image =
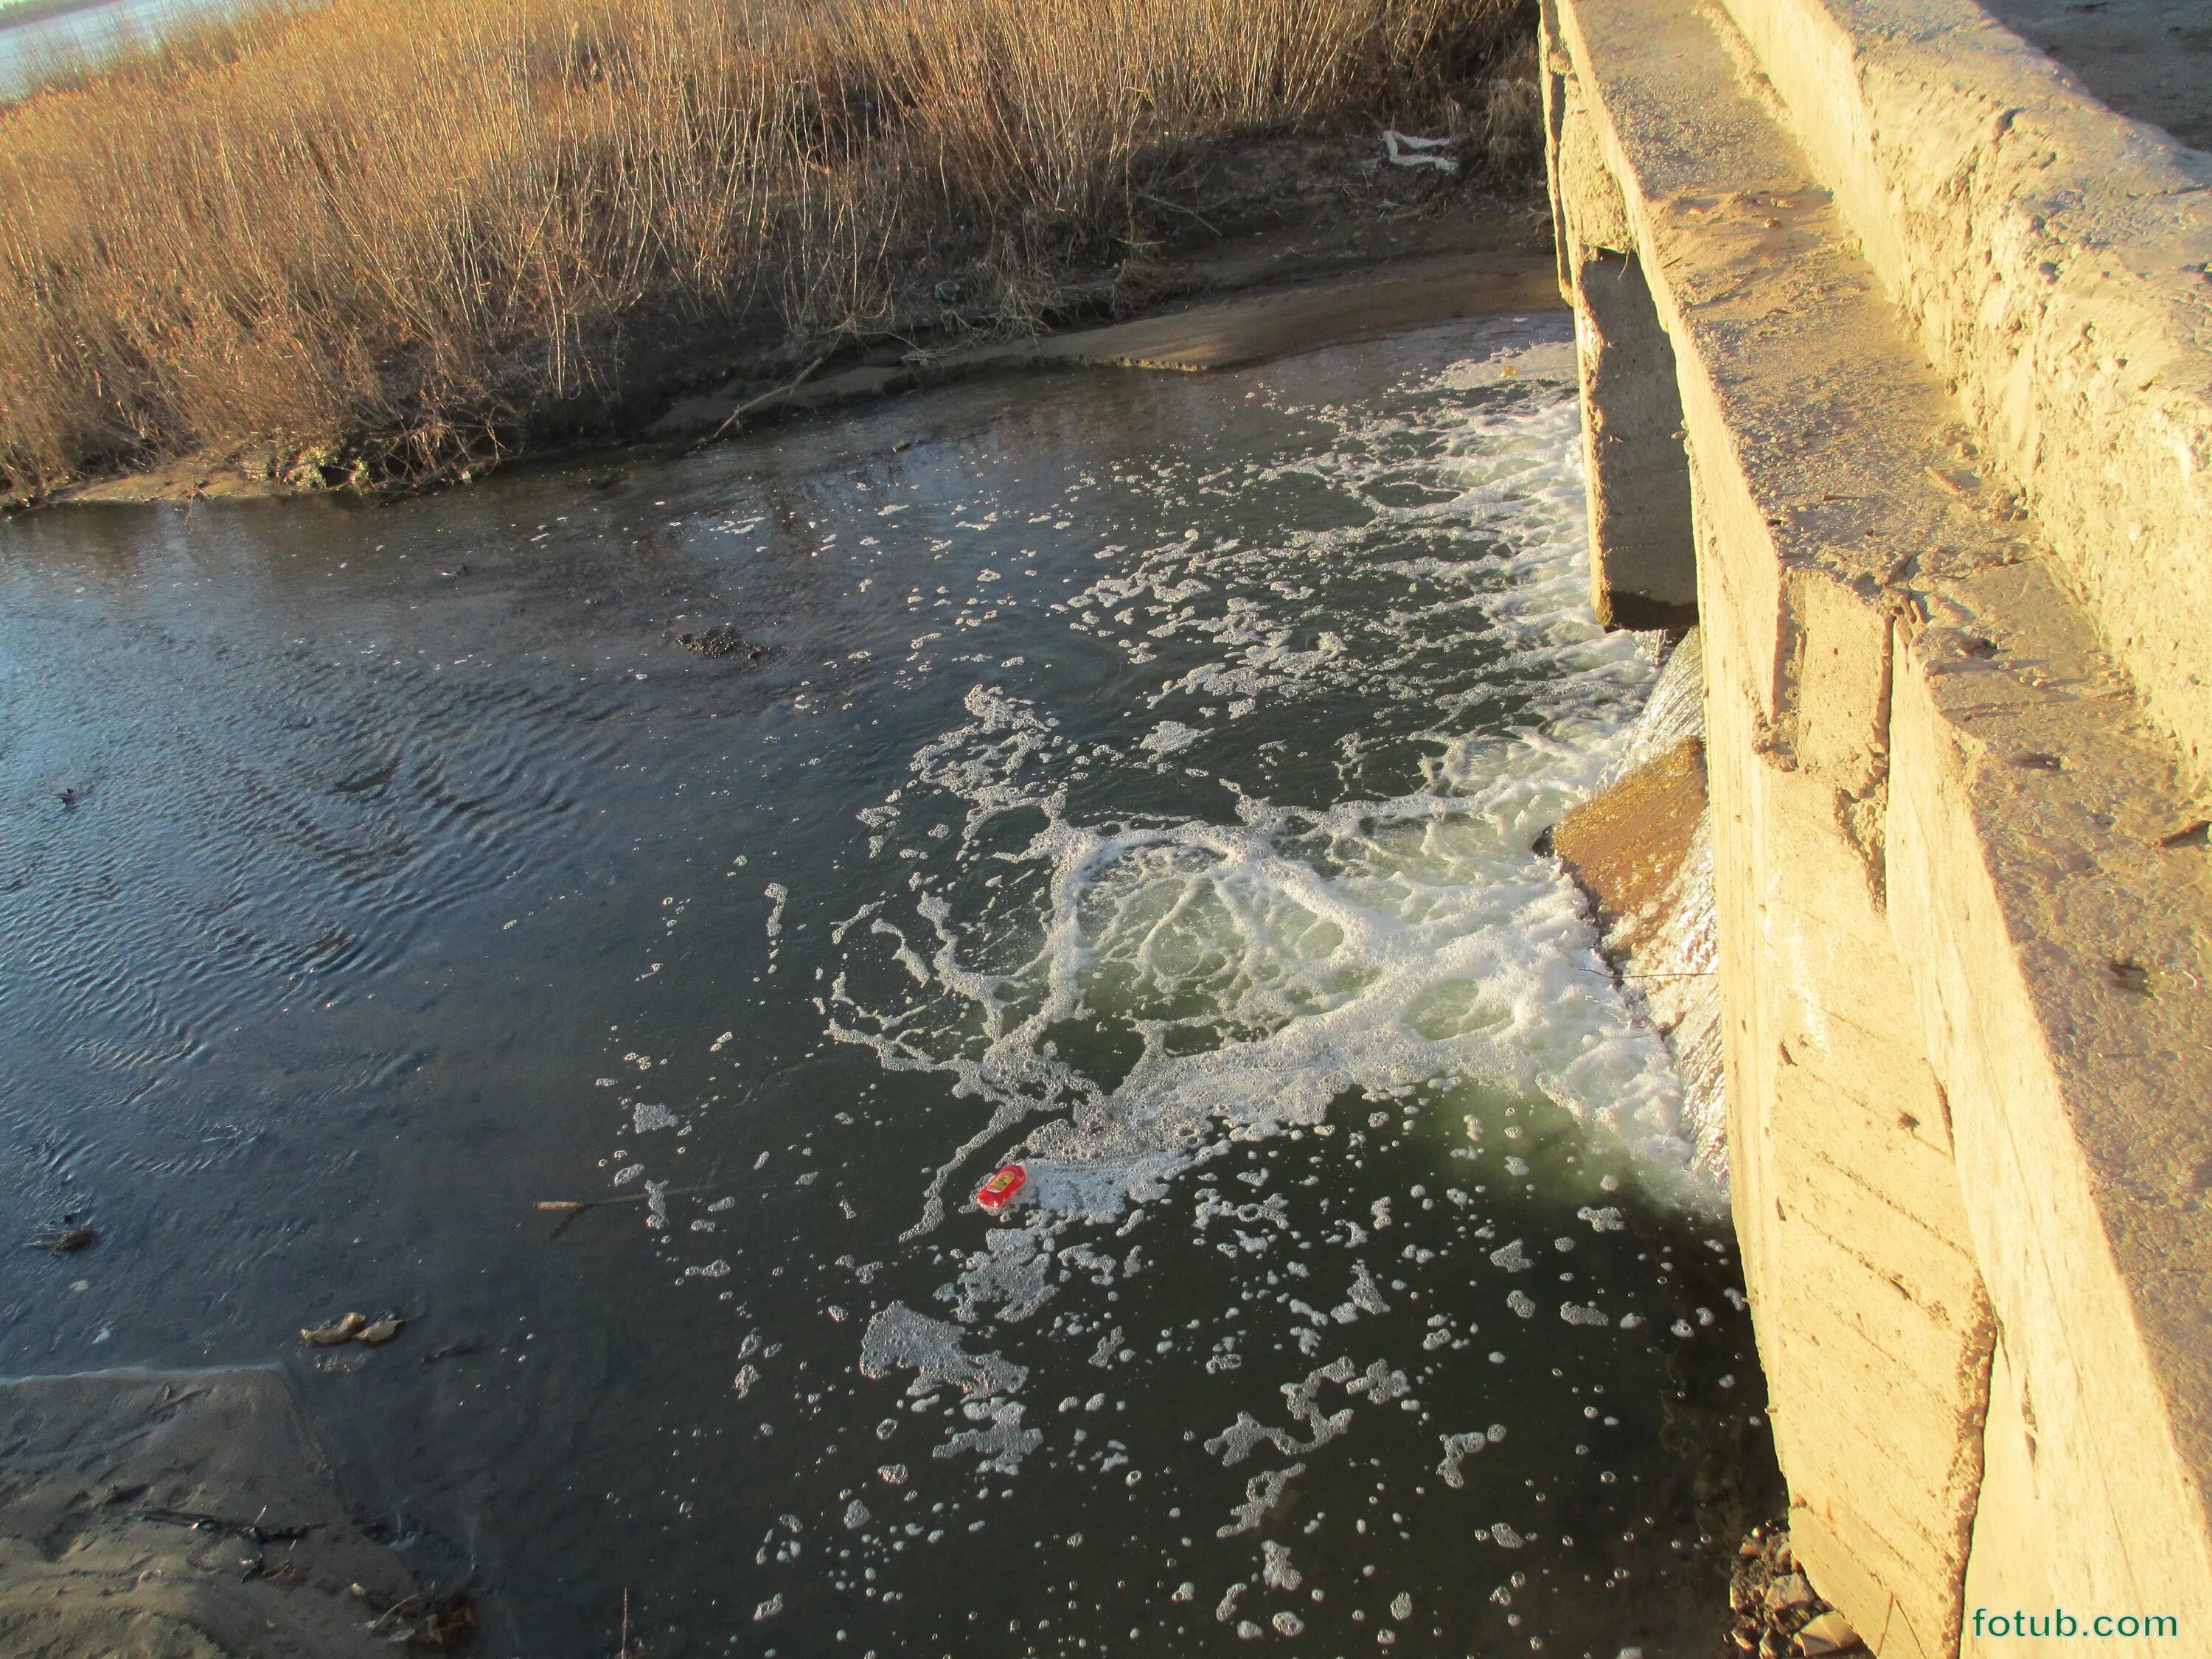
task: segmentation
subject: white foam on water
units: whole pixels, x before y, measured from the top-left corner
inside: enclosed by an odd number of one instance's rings
[[[1299,1462],[1254,1477],[1247,1483],[1246,1501],[1233,1510],[1233,1522],[1217,1529],[1216,1536],[1225,1539],[1257,1529],[1267,1514],[1279,1504],[1288,1484],[1305,1471],[1306,1464]]]
[[[1488,1443],[1486,1437],[1479,1431],[1440,1436],[1443,1455],[1436,1471],[1450,1488],[1462,1489],[1466,1483],[1462,1466],[1467,1458],[1482,1451]]]
[[[1071,626],[1110,645],[1133,667],[1174,655],[1174,671],[1127,696],[1120,729],[1073,736],[1066,714],[989,683],[969,690],[963,721],[918,748],[903,785],[862,814],[884,885],[830,935],[842,962],[822,1002],[832,1037],[870,1048],[887,1070],[932,1073],[989,1109],[988,1121],[943,1159],[909,1238],[944,1219],[949,1184],[983,1152],[1025,1161],[1023,1194],[937,1293],[963,1324],[1027,1320],[1075,1275],[1103,1288],[1139,1270],[1069,1237],[1167,1198],[1178,1175],[1247,1142],[1313,1128],[1352,1095],[1369,1124],[1466,1121],[1468,1158],[1506,1101],[1547,1098],[1628,1152],[1644,1187],[1668,1201],[1706,1206],[1668,1054],[1604,969],[1583,902],[1556,862],[1530,850],[1540,832],[1619,766],[1655,669],[1644,641],[1601,631],[1589,611],[1578,438],[1571,394],[1540,386],[1509,401],[1432,402],[1413,415],[1330,411],[1340,440],[1326,453],[1245,473],[1324,487],[1360,507],[1350,526],[1241,539],[1178,531],[1155,546],[1103,549],[1095,581],[1064,605]],[[1340,1358],[1282,1386],[1289,1427],[1243,1413],[1203,1445],[1225,1468],[1281,1461],[1250,1477],[1217,1538],[1256,1534],[1319,1449],[1376,1410],[1425,1412],[1407,1370]],[[1024,1368],[963,1347],[965,1331],[894,1303],[869,1322],[860,1368],[869,1377],[913,1368],[912,1398],[957,1385],[969,1425],[933,1450],[1011,1474],[1044,1439],[1012,1398]],[[1304,704],[1316,746],[1332,744],[1343,798],[1324,807],[1270,799],[1233,751]],[[1229,1223],[1214,1247],[1255,1268],[1290,1220],[1281,1196],[1204,1188],[1194,1221]],[[1328,1331],[1389,1310],[1374,1273],[1355,1260],[1346,1298],[1326,1313],[1284,1294],[1309,1357]],[[1132,1363],[1123,1326],[1060,1314],[1099,1369]],[[1505,1431],[1440,1434],[1445,1486],[1465,1487],[1463,1465]],[[1152,803],[1190,777],[1183,811],[1129,806],[1079,781],[1103,775]],[[1282,1546],[1258,1540],[1261,1583],[1279,1589],[1300,1582]],[[1495,365],[1455,365],[1431,386],[1465,391],[1496,382]],[[1535,1266],[1517,1238],[1490,1257],[1507,1274]],[[1207,1372],[1239,1364],[1234,1331],[1216,1341]],[[1560,1304],[1567,1325],[1607,1322],[1597,1304]],[[1358,1247],[1373,1237],[1349,1218],[1326,1242]],[[1618,1208],[1582,1210],[1598,1232],[1621,1225]],[[1336,707],[1401,710],[1388,721],[1344,718]],[[1418,1184],[1401,1202],[1402,1223],[1432,1201]],[[1370,1211],[1376,1236],[1394,1225],[1387,1197]],[[1487,1536],[1509,1550],[1524,1540],[1502,1522]],[[1538,1304],[1514,1289],[1506,1306],[1532,1319]],[[1423,1348],[1467,1345],[1445,1325]],[[1233,1620],[1241,1583],[1216,1608]]]
[[[1283,1430],[1261,1424],[1248,1413],[1240,1412],[1234,1424],[1203,1443],[1206,1450],[1219,1457],[1224,1466],[1232,1466],[1244,1460],[1255,1446],[1264,1443],[1274,1445],[1278,1450],[1288,1454],[1298,1449],[1294,1437]]]
[[[901,849],[911,891],[854,933],[828,1003],[833,1036],[872,1048],[887,1068],[937,1071],[994,1108],[988,1125],[946,1159],[915,1231],[937,1224],[949,1176],[1034,1113],[1055,1118],[1029,1137],[1036,1203],[1099,1219],[1164,1194],[1169,1179],[1212,1139],[1316,1124],[1346,1094],[1449,1102],[1471,1088],[1549,1097],[1634,1152],[1649,1185],[1677,1201],[1698,1202],[1676,1080],[1662,1043],[1635,1018],[1599,962],[1583,903],[1556,864],[1529,851],[1537,834],[1614,766],[1654,670],[1638,638],[1601,631],[1589,611],[1576,411],[1557,389],[1508,404],[1373,418],[1345,414],[1337,447],[1286,466],[1363,504],[1366,523],[1245,543],[1176,538],[1150,550],[1119,552],[1070,616],[1129,617],[1121,645],[1135,659],[1168,635],[1210,641],[1206,662],[1146,695],[1147,707],[1245,696],[1275,704],[1360,695],[1419,701],[1432,722],[1418,789],[1317,809],[1272,804],[1224,776],[1230,818],[1086,822],[1068,809],[1069,777],[1082,769],[1204,758],[1202,729],[1162,720],[1126,752],[1066,738],[1043,708],[985,684],[968,694],[969,721],[920,750],[897,817],[933,803],[960,831]],[[1135,1056],[1115,1075],[1096,1075],[1061,1054],[1061,1031],[1103,1024],[1128,1039]],[[987,860],[1034,908],[975,913],[962,879]],[[1462,719],[1503,687],[1519,699],[1510,730]],[[1363,595],[1328,612],[1333,585],[1402,582],[1404,603]],[[1436,671],[1456,654],[1489,662],[1475,682]],[[1412,484],[1425,499],[1393,506],[1389,491]],[[868,813],[871,827],[891,826],[890,804]]]
[[[957,1432],[933,1451],[936,1458],[951,1458],[965,1450],[978,1453],[987,1468],[1006,1474],[1018,1474],[1022,1459],[1042,1443],[1042,1431],[1021,1425],[1024,1407],[1017,1401],[994,1400],[964,1409],[985,1420],[987,1427]]]
[[[993,1354],[971,1355],[962,1346],[963,1333],[957,1327],[933,1319],[894,1301],[872,1317],[863,1336],[860,1369],[864,1376],[880,1379],[900,1369],[913,1369],[916,1373],[907,1392],[917,1399],[946,1385],[957,1387],[969,1401],[1016,1393],[1026,1379],[1028,1369]]]

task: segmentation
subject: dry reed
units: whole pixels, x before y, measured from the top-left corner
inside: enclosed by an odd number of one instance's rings
[[[898,325],[933,281],[962,271],[1017,321],[1066,261],[1127,235],[1168,171],[1231,137],[1436,111],[1447,76],[1497,46],[1514,0],[332,0],[258,10],[74,77],[0,113],[0,477],[19,496],[92,469],[254,440],[356,477],[430,475],[478,462],[531,433],[591,422],[647,383],[678,374],[667,345],[750,327],[808,341],[860,337]]]

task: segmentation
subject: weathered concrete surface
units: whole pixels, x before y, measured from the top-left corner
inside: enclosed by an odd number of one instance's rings
[[[1646,945],[1664,921],[1664,903],[1692,849],[1706,808],[1705,773],[1702,740],[1690,736],[1564,817],[1553,834],[1552,847],[1595,900],[1603,949],[1617,959],[1630,959]]]
[[[2189,154],[2115,117],[1962,0],[1885,6],[1849,0],[1547,0],[1546,70],[1563,248],[1595,222],[1632,246],[1673,356],[1692,482],[1735,1209],[1801,1560],[1881,1655],[1972,1652],[1968,1608],[2038,1593],[2074,1610],[2173,1613],[2184,1632],[2212,1630],[2212,1240],[2204,1224],[2212,1175],[2212,873],[2199,796],[2212,747],[2211,337],[2206,204]]]
[[[2057,61],[2093,96],[2124,116],[2155,125],[2186,146],[2212,151],[2212,11],[2200,0],[1984,0],[1988,10],[2002,24]]]
[[[1949,1096],[1970,1218],[2018,1389],[2032,1486],[1984,1493],[1978,1525],[1990,1529],[1991,1574],[2038,1577],[2063,1607],[2179,1613],[2186,1629],[2212,1629],[2212,1571],[2203,1477],[2212,1464],[2212,1342],[2208,1342],[2207,1121],[2203,981],[2208,929],[2203,850],[2188,842],[2188,803],[2168,792],[2173,761],[2124,696],[2051,693],[2096,684],[2094,646],[2078,615],[2020,571],[1984,577],[1983,627],[1969,636],[1931,629],[1913,642],[1892,723],[1891,918],[1921,988],[1921,1014]]]
[[[1586,392],[1583,441],[1593,605],[1607,626],[1638,629],[1685,628],[1696,621],[1696,568],[1688,477],[1672,354],[1638,260],[1623,199],[1604,161],[1575,81],[1554,75],[1544,81],[1547,132],[1554,160],[1551,175],[1559,287],[1576,314],[1578,372]]]
[[[1696,578],[1689,483],[1672,356],[1637,256],[1592,249],[1577,254],[1572,289],[1581,380],[1591,392],[1583,438],[1593,599],[1601,621],[1609,626],[1650,629],[1686,626],[1696,621]]]
[[[2096,620],[2103,641],[2181,754],[2194,784],[2212,783],[2212,676],[2201,672],[2212,624],[2212,155],[2183,149],[2093,104],[2060,70],[1967,0],[1728,0],[1815,177],[1834,193],[1873,270],[1972,428],[1971,447],[1944,467],[1968,491],[2021,496],[2063,580]]]
[[[1692,1143],[1693,1170],[1717,1188],[1725,1188],[1729,1175],[1723,1042],[1713,980],[1717,975],[1711,840],[1701,736],[1689,736],[1625,775],[1561,820],[1550,845],[1590,900],[1600,932],[1601,952],[1613,968],[1631,1004],[1665,1043],[1681,1083],[1686,1132]]]

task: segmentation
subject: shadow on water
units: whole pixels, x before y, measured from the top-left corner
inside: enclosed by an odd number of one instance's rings
[[[534,473],[401,506],[77,509],[0,525],[0,1169],[25,1225],[79,1212],[104,1235],[80,1256],[0,1255],[0,1364],[10,1373],[286,1359],[367,1510],[430,1571],[479,1584],[490,1650],[607,1653],[627,1595],[647,1651],[785,1656],[1212,1650],[1693,1653],[1716,1632],[1729,1546],[1777,1491],[1726,1224],[1681,1178],[1656,1046],[1626,1025],[1565,886],[1528,843],[1601,769],[1651,677],[1635,641],[1598,634],[1582,602],[1569,348],[1544,320],[1441,330],[1233,374],[966,387],[658,467]],[[1028,1132],[1055,1124],[1105,1186],[993,1223],[957,1200]],[[866,1332],[896,1303],[988,1365],[971,1398],[927,1365],[858,1367]],[[399,1343],[311,1354],[296,1332],[348,1308],[407,1316]],[[747,647],[709,657],[678,641],[718,627]],[[563,1218],[534,1202],[652,1196]],[[942,1171],[947,1217],[914,1236]]]

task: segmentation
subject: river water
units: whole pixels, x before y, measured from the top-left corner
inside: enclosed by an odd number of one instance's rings
[[[1568,884],[1530,843],[1616,757],[1655,672],[1646,641],[1600,632],[1587,610],[1570,343],[1547,319],[1454,325],[1228,375],[1066,377],[957,388],[663,462],[608,459],[383,507],[336,501],[50,512],[0,525],[0,1170],[19,1228],[75,1213],[104,1235],[82,1255],[0,1255],[0,1370],[285,1361],[339,1455],[349,1490],[428,1577],[474,1578],[490,1652],[604,1656],[623,1615],[653,1656],[1222,1652],[1674,1655],[1711,1651],[1735,1537],[1775,1492],[1755,1359],[1719,1198],[1698,1184],[1665,1053],[1623,1010]],[[308,1351],[297,1330],[350,1308],[409,1321],[390,1348]],[[1018,1152],[1031,1179],[997,1218],[967,1194]],[[679,641],[720,627],[743,643],[709,657]]]
[[[14,97],[32,89],[43,77],[96,62],[118,48],[151,44],[173,26],[231,8],[235,0],[104,0],[100,3],[24,22],[11,21],[5,9],[0,9],[0,98]]]

